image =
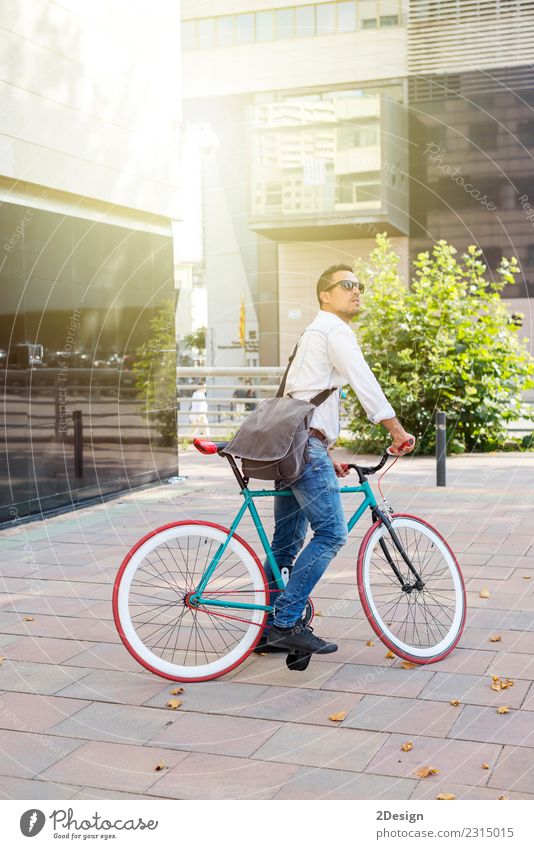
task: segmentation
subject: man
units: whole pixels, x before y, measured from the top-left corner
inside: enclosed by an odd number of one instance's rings
[[[206,386],[200,383],[194,391],[191,399],[190,412],[190,424],[194,429],[194,436],[202,435],[209,436],[210,434],[207,414],[208,410],[208,405],[206,397]]]
[[[313,413],[308,446],[310,456],[300,477],[291,485],[292,495],[275,497],[275,529],[272,544],[273,554],[280,568],[290,572],[284,593],[271,592],[274,607],[269,633],[255,651],[292,651],[329,653],[337,650],[337,646],[318,637],[301,623],[308,596],[334,557],[347,541],[347,527],[343,512],[338,478],[349,474],[346,467],[335,460],[330,450],[339,435],[339,388]],[[325,270],[316,285],[320,311],[303,333],[287,377],[285,392],[295,398],[308,400],[322,390],[335,386],[351,385],[371,421],[383,424],[393,440],[389,450],[394,454],[406,453],[400,448],[411,439],[411,451],[416,440],[402,427],[362,354],[350,323],[359,310],[363,290],[350,265],[338,264]],[[313,530],[313,538],[301,552],[308,526]],[[271,590],[277,589],[267,561],[265,565]]]

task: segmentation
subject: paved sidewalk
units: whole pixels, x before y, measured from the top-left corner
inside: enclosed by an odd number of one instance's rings
[[[12,528],[0,534],[0,654],[5,657],[0,666],[0,798],[46,798],[417,799],[452,793],[459,799],[534,799],[534,454],[454,457],[448,461],[448,488],[436,489],[433,460],[407,458],[397,463],[382,484],[394,507],[426,517],[448,538],[458,556],[468,588],[468,622],[459,647],[441,663],[406,670],[390,659],[364,619],[355,588],[356,533],[329,569],[314,593],[316,634],[339,641],[338,653],[315,657],[305,673],[289,672],[283,656],[250,657],[242,666],[218,681],[184,685],[183,704],[176,712],[164,707],[173,685],[140,668],[121,645],[114,628],[110,601],[114,576],[127,549],[143,532],[169,521],[193,516],[228,523],[241,501],[229,469],[222,460],[185,452],[179,470],[189,478],[176,485],[163,485],[65,515]],[[500,694],[490,688],[492,674],[513,679],[514,685]],[[424,765],[440,772],[420,780],[415,771]],[[269,526],[272,503],[265,500],[261,512]],[[335,725],[328,716],[344,710],[347,718]],[[255,545],[255,533],[249,521],[243,534]],[[509,705],[509,714],[498,715],[498,705]],[[404,753],[400,745],[410,740],[414,748]],[[489,589],[489,598],[480,598],[482,588]]]

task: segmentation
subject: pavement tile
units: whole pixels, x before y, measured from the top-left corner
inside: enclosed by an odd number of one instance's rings
[[[449,738],[484,742],[485,741],[534,748],[534,717],[528,711],[512,710],[507,714],[498,714],[495,707],[484,707],[465,705],[448,734]],[[506,695],[507,691],[503,695],[503,703],[506,703]],[[532,755],[534,760],[534,751]]]
[[[499,796],[502,795],[502,791],[498,789],[487,787],[473,787],[463,784],[453,783],[447,780],[437,781],[433,778],[430,784],[427,779],[418,782],[414,791],[410,798],[413,800],[418,799],[435,800],[440,793],[450,793],[454,795],[456,799],[465,801],[472,800],[498,800]],[[507,792],[507,796],[511,799],[534,799],[534,795],[511,792]]]
[[[0,668],[0,686],[5,690],[29,693],[38,693],[46,695],[53,695],[68,685],[79,680],[89,673],[86,669],[70,666],[60,666],[55,664],[12,661],[6,660]]]
[[[307,669],[302,672],[292,671],[287,668],[284,654],[276,655],[258,656],[252,655],[234,671],[226,675],[223,679],[250,684],[272,685],[286,687],[303,687],[309,689],[319,689],[341,665],[334,662],[328,663],[316,663],[313,658]],[[335,659],[335,653],[330,656]]]
[[[53,733],[67,737],[82,738],[86,740],[100,740],[118,743],[144,743],[160,730],[176,721],[177,716],[175,712],[123,705],[100,703],[92,703],[74,715],[53,726]]]
[[[263,693],[275,688],[252,684],[244,684],[237,682],[228,682],[224,680],[209,681],[183,685],[184,693],[180,695],[183,703],[179,711],[192,711],[210,714],[225,714],[236,715],[242,712],[247,716],[249,707],[254,707]],[[170,692],[175,685],[170,680],[157,695],[145,702],[146,706],[164,707],[170,696]]]
[[[96,701],[114,702],[123,704],[140,705],[152,697],[162,689],[162,683],[160,678],[145,671],[132,672],[106,669],[89,671],[85,668],[83,680],[71,682],[61,690],[61,695],[70,697]]]
[[[58,698],[53,696],[14,692],[10,692],[0,695],[0,728],[31,732],[43,732],[85,707],[88,703],[80,700]]]
[[[239,711],[239,715],[291,722],[297,722],[322,726],[334,727],[338,724],[329,719],[330,715],[344,711],[348,713],[362,697],[356,694],[344,694],[297,688],[271,686],[266,688],[259,696],[246,707]]]
[[[168,767],[173,768],[188,755],[184,753],[163,749],[96,741],[92,741],[84,744],[42,773],[40,778],[67,783],[83,783],[83,786],[118,790],[122,792],[142,792],[151,786],[157,779],[160,773],[154,769],[159,762],[164,761]]]
[[[13,617],[10,624],[1,629],[11,634],[52,637],[93,641],[95,636],[95,621],[82,617],[59,616],[42,614],[35,615],[33,621],[27,623],[23,619],[23,614],[9,614]],[[103,642],[121,642],[113,621],[99,623],[98,629],[99,640]]]
[[[77,788],[78,792],[71,798],[75,800],[133,800],[138,800],[160,798],[152,795],[147,792],[141,793],[127,793],[111,789],[100,789],[88,787],[81,789]]]
[[[13,611],[23,615],[28,614],[32,615],[43,614],[61,616],[75,616],[81,613],[89,615],[92,608],[102,603],[94,600],[86,600],[82,598],[69,598],[49,596],[44,598],[39,596],[18,594],[0,597],[0,608],[9,611]]]
[[[81,666],[91,669],[114,670],[126,672],[140,672],[142,669],[141,665],[131,656],[122,643],[99,643],[95,642],[89,643],[86,642],[82,643],[78,643],[80,649],[79,653],[72,657],[72,661]]]
[[[456,647],[453,652],[444,659],[431,665],[431,669],[436,672],[456,672],[477,675],[484,675],[495,658],[496,652],[489,650],[474,650],[461,647],[462,640],[460,640],[460,647]]]
[[[52,800],[69,799],[74,798],[79,791],[78,787],[44,781],[33,779],[17,778],[12,776],[0,776],[0,799],[7,800],[31,800],[48,799]]]
[[[154,795],[176,799],[272,799],[299,769],[296,765],[264,762],[243,758],[191,753],[178,766],[167,772],[150,789]]]
[[[522,710],[530,711],[534,711],[534,682],[530,687],[526,697],[522,705]]]
[[[506,705],[516,708],[520,707],[529,686],[529,682],[516,679],[513,686],[503,691],[497,692],[491,689],[491,674],[483,677],[458,673],[437,673],[434,677],[422,691],[419,698],[440,701],[449,701],[453,699],[458,699],[463,703],[478,705]],[[492,673],[507,677],[507,672],[499,666],[500,671]]]
[[[188,713],[184,712],[179,715],[173,724],[154,733],[148,742],[148,746],[158,745],[174,749],[243,757],[249,757],[280,728],[280,724],[265,720],[245,718],[225,715],[211,715],[208,721],[205,714]]]
[[[512,746],[504,746],[503,750],[498,762],[489,779],[487,786],[505,791],[513,791],[534,794],[534,761],[531,748]]]
[[[363,697],[342,723],[342,727],[358,728],[364,730],[388,732],[396,732],[414,735],[421,734],[434,737],[446,737],[449,730],[457,718],[458,708],[449,705],[445,708],[442,702],[428,702],[414,699],[368,695]]]
[[[382,666],[369,666],[357,664],[346,664],[333,674],[322,686],[322,690],[338,690],[344,692],[355,692],[364,694],[391,695],[415,698],[430,681],[435,673],[421,667],[414,669],[406,670],[398,666],[388,666],[385,659]]]
[[[278,730],[253,756],[257,759],[328,768],[341,769],[362,773],[370,760],[387,739],[387,735],[344,728],[326,728],[309,725],[288,723]]]
[[[86,644],[72,639],[64,639],[28,636],[14,639],[9,646],[9,650],[5,655],[11,660],[52,663],[59,664],[76,656],[85,650]],[[75,666],[85,666],[85,664],[76,662]]]
[[[52,764],[63,759],[80,745],[81,741],[68,739],[58,736],[54,736],[9,730],[0,730],[0,775],[24,778],[32,778],[38,775]]]
[[[502,676],[527,680],[534,681],[534,655],[517,652],[502,652],[495,655],[494,659],[489,665],[487,671],[489,675],[497,674]]]
[[[380,750],[366,767],[366,772],[387,775],[401,776],[416,779],[415,771],[422,766],[430,766],[440,770],[438,775],[427,777],[424,781],[440,785],[444,780],[471,785],[485,786],[488,776],[488,771],[481,768],[481,764],[485,762],[493,766],[502,748],[498,744],[467,742],[456,740],[448,740],[404,734],[392,734]],[[413,749],[407,752],[401,751],[401,745],[409,741],[413,743]]]
[[[333,799],[337,800],[352,799],[409,799],[416,785],[416,781],[400,778],[357,773],[341,770],[301,767],[297,772],[276,795],[274,799]]]
[[[462,647],[476,649],[488,649],[494,652],[520,652],[534,654],[534,633],[528,633],[506,629],[497,628],[493,629],[487,628],[476,628],[468,626],[464,631],[462,635],[461,642]],[[501,637],[500,642],[491,642],[490,637],[497,632]]]

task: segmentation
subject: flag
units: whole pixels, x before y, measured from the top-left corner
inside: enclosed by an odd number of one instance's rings
[[[245,310],[245,305],[244,298],[242,295],[241,300],[240,308],[239,327],[239,339],[241,347],[245,346],[246,323]]]

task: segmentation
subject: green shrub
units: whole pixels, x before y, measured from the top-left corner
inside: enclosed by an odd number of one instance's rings
[[[442,240],[432,250],[420,253],[414,263],[411,287],[406,289],[398,274],[399,259],[386,235],[380,234],[368,261],[356,260],[354,270],[366,284],[363,309],[356,319],[355,328],[362,351],[405,428],[418,438],[418,451],[426,453],[435,449],[435,411],[442,408],[447,414],[449,450],[456,453],[466,450],[488,451],[502,448],[509,440],[505,424],[520,418],[534,418],[522,399],[523,390],[534,386],[534,360],[518,337],[518,330],[499,294],[506,283],[512,283],[519,270],[516,259],[502,259],[495,279],[487,280],[488,269],[480,258],[482,251],[472,246],[458,260],[454,248]],[[358,450],[380,451],[384,445],[384,429],[370,423],[351,389],[351,428]]]

